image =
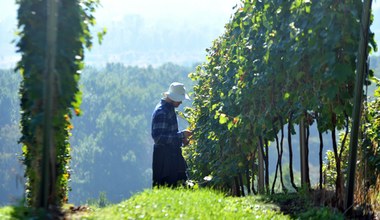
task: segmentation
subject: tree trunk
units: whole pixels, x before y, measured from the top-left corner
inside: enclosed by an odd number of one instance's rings
[[[324,148],[323,139],[322,133],[318,127],[319,140],[320,140],[319,157],[319,187],[322,191],[323,187],[323,146]],[[316,118],[317,124],[319,124],[319,117],[318,113]]]
[[[261,194],[263,194],[265,190],[264,188],[265,182],[265,178],[264,171],[265,161],[264,148],[262,138],[263,137],[259,136],[258,154],[258,192]]]
[[[332,127],[332,139],[333,149],[336,165],[336,170],[337,174],[336,179],[336,189],[335,193],[337,201],[337,207],[340,209],[344,208],[343,207],[343,181],[341,171],[341,161],[338,153],[336,137],[336,116],[334,113],[332,116],[333,129]]]
[[[300,159],[301,177],[301,188],[307,187],[307,183],[306,164],[306,149],[305,144],[306,146],[305,135],[305,119],[302,118],[300,121],[299,127],[300,139]]]
[[[247,182],[246,186],[247,184],[247,191],[248,195],[251,194],[251,184],[249,172],[249,162],[251,162],[247,160],[246,162],[245,175],[245,177]],[[252,171],[253,173],[253,170]]]
[[[289,116],[288,129],[288,138],[289,156],[289,171],[291,184],[296,191],[298,191],[298,187],[296,185],[294,181],[293,166],[293,158],[292,141],[292,128],[293,124],[292,123],[293,113],[291,112]]]
[[[234,182],[233,187],[234,191],[233,195],[240,197],[241,195],[240,193],[239,180],[237,176],[234,176]]]
[[[280,156],[279,143],[277,133],[277,129],[276,131],[275,127],[274,123],[272,124],[275,135],[276,146],[277,152],[278,153],[277,156],[278,156],[277,160],[275,173],[274,180],[272,184],[272,189],[271,191],[273,195],[275,193],[274,190],[277,178],[278,168],[279,170]]]
[[[253,153],[252,171],[252,191],[256,196],[257,192],[255,188],[255,172],[256,168],[255,164],[256,158],[256,154],[258,150],[259,147],[256,147]],[[258,177],[260,175],[259,172],[260,172],[259,168],[260,169],[258,165],[257,173]],[[263,189],[264,184],[262,184],[261,189]],[[262,179],[263,179],[263,177],[259,177]],[[259,181],[258,180],[258,185],[259,185]],[[260,188],[259,186],[257,187]]]
[[[280,149],[279,159],[279,163],[280,179],[283,191],[286,192],[287,192],[287,188],[285,187],[283,179],[282,164],[283,147],[284,131],[284,127],[283,120],[281,116],[279,116],[281,131]]]
[[[342,155],[345,148],[345,145],[349,131],[349,118],[347,114],[345,113],[347,112],[344,113],[346,122],[345,127],[345,132],[344,136],[342,140],[341,146],[339,154],[339,158],[342,159]]]
[[[306,166],[306,179],[309,190],[311,186],[310,180],[310,176],[309,163],[309,145],[310,129],[309,129],[310,127],[308,122],[305,126],[306,130],[306,137],[305,150],[306,158],[305,156]]]
[[[239,184],[241,192],[241,196],[245,196],[244,188],[244,184],[242,175],[240,172],[238,175],[239,179],[239,183],[241,184]]]
[[[266,189],[267,193],[271,192],[269,190],[269,183],[270,185],[269,180],[269,153],[268,140],[264,139],[265,151],[265,178]]]

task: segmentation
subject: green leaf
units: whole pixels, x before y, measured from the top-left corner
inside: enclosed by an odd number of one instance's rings
[[[306,6],[305,8],[305,12],[309,14],[310,14],[311,10],[311,6]]]
[[[290,96],[290,93],[286,92],[284,95],[284,100],[288,100]]]
[[[227,114],[221,113],[223,114],[220,114],[219,118],[219,122],[220,124],[224,124],[227,123],[228,119],[229,118],[225,115]]]
[[[213,104],[211,108],[211,110],[215,110],[218,106],[220,104]]]
[[[343,81],[349,79],[350,76],[354,76],[354,71],[349,64],[338,64],[335,66],[334,77],[335,78]]]
[[[107,31],[106,27],[105,29],[104,27],[102,31],[97,33],[98,41],[99,44],[101,44],[105,35],[106,35]]]
[[[229,131],[230,129],[231,131],[231,129],[234,125],[233,121],[229,121],[227,126]]]

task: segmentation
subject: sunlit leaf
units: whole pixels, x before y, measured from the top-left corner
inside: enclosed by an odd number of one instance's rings
[[[219,119],[219,123],[221,124],[225,124],[226,122],[227,124],[228,118],[225,114],[221,113],[223,114],[220,114]]]

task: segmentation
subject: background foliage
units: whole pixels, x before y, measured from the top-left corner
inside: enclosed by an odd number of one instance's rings
[[[134,192],[151,187],[151,157],[153,144],[150,134],[150,123],[152,111],[172,81],[179,81],[184,82],[188,89],[192,87],[191,81],[187,76],[193,67],[178,66],[170,63],[157,67],[140,67],[132,66],[126,67],[122,64],[115,63],[100,69],[88,67],[81,73],[80,87],[83,93],[80,117],[73,117],[70,141],[71,145],[70,182],[69,202],[77,204],[84,203],[90,199],[98,198],[102,193],[113,203],[129,197]],[[23,167],[20,163],[21,145],[17,144],[20,134],[18,125],[19,111],[19,103],[17,89],[21,79],[20,74],[9,70],[0,70],[0,92],[0,111],[2,111],[1,123],[0,144],[0,173],[5,177],[0,179],[0,192],[1,204],[9,204],[14,196],[19,199],[23,193]],[[183,129],[187,126],[186,121],[180,119],[180,125]],[[183,106],[189,105],[191,102],[185,102]]]
[[[20,116],[19,112],[20,108],[19,104],[18,89],[21,78],[20,74],[16,73],[11,70],[0,70],[0,178],[0,205],[8,204],[11,202],[15,202],[20,198],[23,193],[24,187],[24,168],[19,160],[21,157],[21,146],[18,142],[20,135],[19,122]]]
[[[152,149],[153,143],[150,135],[151,115],[155,106],[162,97],[162,93],[167,90],[171,82],[178,81],[185,83],[186,87],[191,89],[191,81],[186,77],[193,68],[175,65],[170,63],[155,68],[151,66],[145,67],[126,67],[120,63],[109,64],[103,69],[86,68],[82,76],[81,86],[83,93],[83,102],[81,107],[83,111],[83,116],[74,119],[73,123],[74,127],[71,139],[72,146],[72,191],[70,195],[71,201],[76,203],[85,202],[87,198],[98,197],[98,192],[105,192],[108,199],[113,202],[127,198],[135,192],[151,186],[151,171]],[[186,125],[184,120],[179,121],[183,129]],[[184,105],[189,105],[189,102],[184,102]]]
[[[100,69],[89,67],[84,70],[80,82],[80,87],[83,91],[82,113],[81,117],[73,117],[73,128],[70,140],[72,147],[71,174],[69,201],[77,204],[100,197],[102,191],[111,202],[116,202],[128,197],[135,192],[151,186],[151,157],[150,118],[153,109],[170,82],[176,80],[185,82],[187,88],[191,89],[192,82],[187,77],[188,73],[194,71],[194,67],[189,67],[167,64],[157,67],[127,67],[120,64],[110,64],[105,68]],[[20,110],[17,89],[21,79],[20,74],[9,70],[0,70],[0,101],[1,121],[0,128],[0,175],[5,178],[0,178],[0,204],[8,204],[22,197],[23,191],[23,168],[19,161],[21,150],[21,145],[17,144],[20,134],[18,124]],[[284,167],[285,185],[291,190],[291,186],[287,166],[288,150],[284,148]],[[315,167],[311,171],[312,184],[318,183],[317,167],[318,161],[316,157],[311,157],[309,163]],[[317,131],[314,127],[311,131],[311,154],[316,155],[318,151],[314,151],[318,146]],[[269,165],[273,177],[277,157],[271,156],[276,154],[275,148],[273,144],[270,149],[270,159]],[[377,75],[380,66],[379,57],[372,57],[371,64]],[[294,147],[294,170],[299,170],[298,148]],[[111,141],[112,145],[107,144],[105,137],[109,135],[113,137]],[[185,120],[180,120],[180,126],[187,127]],[[296,146],[299,137],[295,135],[293,139]],[[325,146],[326,150],[332,150],[331,146]],[[118,104],[124,106],[119,108],[114,105]],[[191,104],[185,102],[185,107]],[[295,178],[299,180],[299,173]],[[134,118],[139,119],[137,124]],[[369,94],[374,95],[374,90]],[[324,138],[328,140],[328,134]],[[112,160],[108,159],[112,156]]]

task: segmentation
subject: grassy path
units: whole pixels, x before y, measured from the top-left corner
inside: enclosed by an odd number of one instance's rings
[[[170,190],[172,189],[161,189],[159,190],[148,190],[131,198],[119,204],[99,209],[95,209],[87,219],[175,219],[289,219],[291,218],[279,212],[279,207],[273,205],[255,202],[253,197],[241,198],[225,197],[223,194],[208,190],[198,190],[194,191],[182,189]]]
[[[291,201],[292,206],[298,206],[302,203],[302,207],[291,207],[297,213],[290,213],[284,214],[279,206],[272,200],[267,197],[254,196],[240,197],[230,197],[216,191],[205,189],[194,190],[180,189],[165,189],[147,190],[132,197],[118,204],[114,204],[101,208],[95,207],[75,209],[65,206],[66,219],[103,219],[196,219],[204,220],[211,219],[309,219],[343,219],[343,216],[326,208],[308,208],[307,204],[303,201],[295,202],[296,198],[291,195],[284,195],[278,200],[285,201]],[[21,210],[23,209],[12,207],[4,207],[0,209],[0,219],[20,219],[20,217],[14,218],[20,215],[22,220],[22,213],[15,213],[15,210]],[[31,219],[30,216],[24,218]],[[281,202],[276,203],[281,205]]]
[[[254,196],[240,197],[228,197],[219,192],[205,189],[197,190],[175,189],[158,189],[154,190],[148,190],[142,193],[138,194],[123,202],[103,208],[96,208],[83,219],[203,219],[293,219],[344,219],[340,213],[336,213],[326,208],[317,209],[313,208],[308,208],[302,211],[308,205],[301,201],[295,202],[294,205],[304,204],[304,207],[291,207],[299,213],[292,213],[284,214],[279,206],[274,203],[267,197]],[[280,200],[286,199],[290,201],[298,199],[284,195]]]

